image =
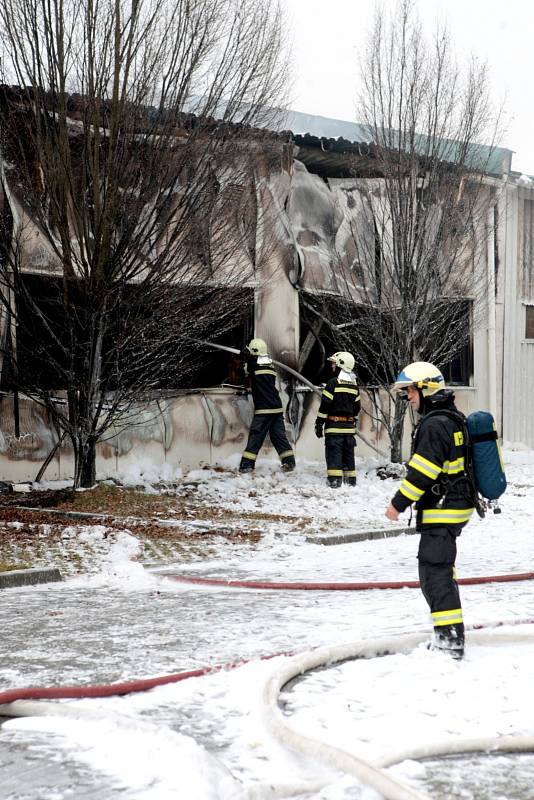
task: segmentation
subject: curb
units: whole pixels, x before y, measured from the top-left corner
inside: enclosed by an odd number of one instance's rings
[[[306,536],[306,541],[311,543],[323,545],[332,545],[349,543],[395,537],[404,534],[414,534],[418,532],[414,528],[405,527],[401,528],[391,528],[379,530],[372,530],[355,533],[327,535],[323,536],[317,535],[312,535]]]
[[[126,525],[131,524],[153,524],[163,528],[169,528],[183,526],[197,530],[210,532],[214,526],[210,523],[199,520],[163,520],[134,517],[118,517],[111,514],[92,512],[71,511],[49,508],[44,508],[20,505],[9,506],[21,511],[50,514],[72,519],[89,519],[103,521],[111,520],[116,524]],[[418,532],[413,528],[407,527],[397,528],[384,529],[334,535],[307,535],[304,540],[310,543],[324,545],[332,545],[395,537],[404,534],[414,534]],[[217,528],[226,532],[233,532],[233,527],[226,525]]]
[[[37,507],[21,505],[13,505],[9,507],[18,510],[39,513],[45,513],[75,519],[99,519],[103,520],[108,519],[114,519],[113,515],[94,512],[87,512],[71,511],[45,507]],[[133,520],[134,518],[128,518]]]
[[[11,588],[61,581],[63,580],[58,568],[35,568],[30,569],[13,570],[6,572],[0,572],[0,589]]]

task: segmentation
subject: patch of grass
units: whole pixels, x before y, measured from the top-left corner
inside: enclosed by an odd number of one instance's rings
[[[0,561],[0,572],[7,572],[16,570],[27,569],[28,565],[24,563],[17,564],[6,562]]]
[[[106,513],[119,516],[144,516],[168,511],[177,505],[177,499],[169,495],[153,495],[132,489],[100,484],[92,490],[83,492],[74,492],[71,498],[60,503],[55,507],[61,510],[90,512],[97,513]]]
[[[244,511],[214,508],[213,505],[202,505],[196,497],[168,494],[149,494],[138,490],[107,485],[99,485],[94,490],[83,492],[76,492],[71,499],[63,501],[56,506],[58,510],[90,512],[121,517],[151,517],[164,516],[175,519],[221,520],[230,520],[282,522],[293,522],[301,529],[312,522],[311,517],[291,516],[258,511]]]

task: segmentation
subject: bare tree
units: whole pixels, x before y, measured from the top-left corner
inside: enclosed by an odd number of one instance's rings
[[[362,63],[362,91],[358,112],[371,140],[367,157],[356,162],[349,205],[335,211],[344,224],[335,226],[329,243],[337,297],[316,294],[311,304],[339,345],[354,351],[370,385],[381,389],[385,404],[375,395],[377,416],[390,435],[392,460],[399,461],[405,407],[390,396],[389,387],[400,368],[415,360],[428,360],[444,367],[468,344],[475,320],[472,311],[487,288],[484,265],[487,237],[493,234],[487,211],[496,200],[489,173],[502,171],[495,146],[496,124],[489,97],[486,67],[472,60],[465,71],[456,64],[446,31],[437,31],[433,39],[427,42],[410,0],[403,0],[391,18],[377,11]]]
[[[224,289],[244,285],[254,273],[255,190],[254,172],[257,159],[269,160],[269,141],[256,127],[268,127],[283,96],[287,75],[280,6],[264,0],[145,0],[0,0],[0,16],[6,77],[19,86],[2,89],[0,116],[4,165],[3,185],[12,202],[4,204],[0,274],[4,310],[4,346],[14,386],[45,405],[59,432],[71,438],[75,459],[75,486],[94,484],[96,444],[112,429],[131,421],[135,405],[164,389],[186,384],[187,373],[195,366],[196,341],[232,328],[247,312],[247,304],[237,292],[230,307]],[[57,403],[58,390],[64,390],[66,403]],[[48,280],[41,284],[35,273],[45,273]],[[35,374],[28,375],[28,358]]]

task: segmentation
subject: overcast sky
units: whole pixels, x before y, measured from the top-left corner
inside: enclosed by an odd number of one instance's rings
[[[494,100],[498,106],[504,101],[507,115],[507,129],[499,144],[514,151],[512,168],[534,176],[534,3],[530,0],[418,0],[419,15],[429,32],[433,31],[436,20],[446,21],[459,57],[465,57],[472,53],[488,63]],[[282,0],[286,7],[293,44],[294,81],[290,107],[298,111],[357,122],[356,101],[358,87],[358,59],[366,33],[373,20],[375,0]],[[395,6],[394,0],[384,0],[382,4],[388,10]]]

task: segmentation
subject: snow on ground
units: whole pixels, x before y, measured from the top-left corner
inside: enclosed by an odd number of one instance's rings
[[[314,800],[376,800],[376,795],[349,779],[285,750],[268,735],[261,717],[260,688],[281,658],[258,662],[258,655],[302,650],[375,636],[430,631],[427,607],[418,589],[323,592],[260,591],[197,587],[173,582],[141,566],[137,541],[126,531],[99,553],[99,573],[50,585],[3,591],[0,612],[4,649],[0,665],[2,687],[113,682],[250,658],[248,665],[121,698],[77,701],[75,706],[102,715],[102,719],[77,721],[51,717],[11,720],[0,727],[0,768],[6,800],[68,800],[74,779],[78,797],[138,800],[204,799],[241,800],[264,797],[285,796],[305,786]],[[532,678],[533,648],[530,644],[472,645],[462,663],[420,647],[410,654],[346,663],[306,676],[283,693],[292,724],[306,733],[369,758],[403,747],[451,738],[520,734],[534,736]],[[282,518],[253,522],[265,532],[258,545],[211,542],[208,555],[193,549],[181,563],[160,565],[170,572],[214,577],[295,581],[361,581],[417,579],[416,535],[325,547],[306,540],[307,534],[393,527],[382,514],[398,482],[377,479],[373,461],[358,462],[358,488],[333,491],[324,485],[324,465],[299,463],[296,472],[283,475],[275,463],[260,459],[255,476],[239,476],[231,462],[224,471],[193,470],[182,481],[195,487],[200,502],[239,513],[269,512]],[[471,521],[458,541],[458,577],[531,571],[534,559],[531,518],[534,496],[534,453],[514,446],[506,451],[509,488],[501,503],[502,513]],[[534,757],[475,757],[403,764],[391,772],[440,800],[456,798],[528,800],[534,780]],[[534,616],[532,581],[461,587],[466,624],[520,621]],[[28,775],[49,768],[57,771],[54,789]],[[85,534],[97,540],[103,535],[97,527]],[[516,626],[508,631],[531,630],[531,626]]]

